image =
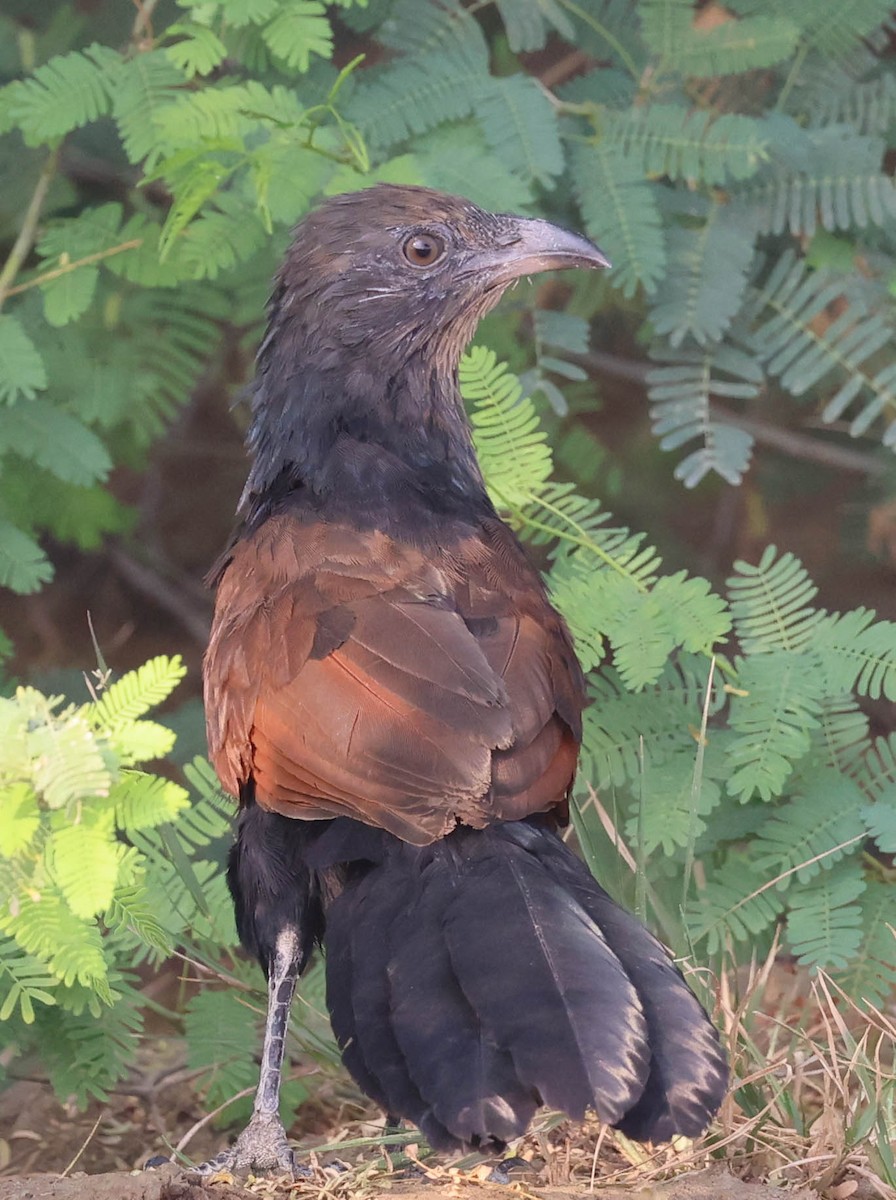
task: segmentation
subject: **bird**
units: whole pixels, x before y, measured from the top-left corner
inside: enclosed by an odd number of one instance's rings
[[[538,218],[488,212],[468,200],[417,186],[378,185],[329,198],[300,221],[276,278],[257,360],[247,443],[250,465],[233,539],[211,574],[217,601],[203,669],[208,745],[221,784],[240,801],[227,872],[240,940],[267,975],[268,1005],[259,1081],[251,1120],[232,1146],[205,1165],[209,1170],[296,1171],[278,1108],[284,1042],[295,985],[318,945],[325,954],[327,1007],[346,1068],[392,1122],[413,1122],[437,1150],[499,1151],[524,1133],[541,1104],[580,1120],[590,1113],[632,1138],[652,1142],[702,1134],[723,1101],[728,1065],[716,1030],[664,946],[606,892],[563,839],[581,739],[585,686],[570,634],[518,539],[494,508],[478,465],[458,383],[458,363],[480,320],[516,280],[545,270],[608,267],[608,260],[589,239]]]

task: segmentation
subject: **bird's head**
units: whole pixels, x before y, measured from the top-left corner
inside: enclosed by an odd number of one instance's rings
[[[457,382],[457,363],[480,318],[495,305],[507,287],[521,276],[558,268],[608,266],[606,259],[590,241],[541,220],[486,212],[466,200],[422,188],[380,185],[328,200],[301,222],[278,275],[270,307],[268,330],[260,349],[252,403],[253,419],[246,441],[254,460],[241,505],[250,520],[262,519],[276,496],[298,492],[333,510],[340,504],[357,522],[362,511],[373,524],[390,529],[408,499],[425,496],[431,512],[486,510],[489,504],[476,460]]]
[[[380,362],[387,356],[403,362],[421,354],[442,368],[455,365],[481,317],[496,304],[507,287],[522,276],[567,267],[606,267],[610,263],[589,240],[542,220],[487,212],[467,200],[419,187],[380,185],[330,199],[300,222],[279,275],[272,316],[281,327],[297,321],[304,327],[306,348],[313,348],[321,366],[328,353],[336,357],[373,349]]]

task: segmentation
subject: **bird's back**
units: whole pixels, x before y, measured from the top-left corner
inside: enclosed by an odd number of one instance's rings
[[[251,777],[256,801],[265,808],[303,820],[348,815],[421,845],[449,832],[458,821],[474,827],[554,809],[562,819],[577,757],[584,686],[568,633],[511,532],[494,516],[476,524],[448,522],[441,544],[422,547],[379,531],[310,519],[289,504],[234,543],[221,575],[205,674],[210,750],[221,779],[234,793]]]

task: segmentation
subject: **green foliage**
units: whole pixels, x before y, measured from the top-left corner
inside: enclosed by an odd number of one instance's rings
[[[186,791],[168,780],[131,769],[135,763],[169,752],[174,739],[152,721],[139,720],[149,707],[164,700],[185,673],[178,659],[157,658],[113,685],[100,700],[77,706],[22,686],[11,699],[0,699],[0,721],[5,749],[0,769],[2,853],[6,866],[0,903],[0,930],[10,945],[43,966],[54,986],[80,984],[90,988],[107,1004],[114,1002],[110,975],[114,961],[101,936],[106,915],[122,893],[135,909],[146,880],[147,862],[126,840],[138,829],[174,818],[187,803]],[[34,993],[22,989],[22,971],[17,972],[20,1011],[26,1023],[33,1019]],[[121,925],[121,909],[114,923]]]
[[[110,87],[119,57],[107,47],[94,45],[83,51],[57,56],[44,65],[37,68],[29,78],[9,84],[0,95],[0,108],[7,126],[19,128],[27,144],[32,145],[55,141],[71,131],[94,121],[108,111],[110,100]]]
[[[173,738],[153,722],[136,719],[166,697],[184,673],[179,661],[159,658],[113,685],[100,700],[74,706],[26,687],[0,702],[4,752],[0,768],[0,841],[3,866],[0,909],[0,1020],[19,1027],[14,1036],[21,1046],[39,1045],[55,1084],[66,1093],[103,1096],[133,1059],[134,1032],[142,1022],[133,987],[122,979],[120,967],[133,961],[137,945],[157,956],[171,951],[171,934],[155,919],[152,884],[153,864],[128,841],[135,830],[174,818],[189,801],[183,787],[127,766],[170,750]],[[48,1007],[60,1011],[49,1023],[44,1013]]]
[[[750,462],[753,440],[750,434],[734,425],[718,420],[711,398],[750,399],[759,394],[763,373],[749,355],[733,345],[717,344],[704,347],[690,346],[679,349],[656,348],[655,353],[663,362],[648,374],[648,393],[654,432],[660,436],[660,447],[673,450],[699,437],[702,443],[677,464],[674,473],[687,487],[694,487],[712,470],[732,485],[740,482]]]

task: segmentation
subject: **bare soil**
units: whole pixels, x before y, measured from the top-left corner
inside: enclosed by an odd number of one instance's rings
[[[465,1200],[530,1200],[578,1200],[592,1193],[590,1169],[594,1140],[570,1127],[562,1127],[549,1137],[534,1138],[524,1152],[532,1161],[511,1173],[511,1183],[495,1183],[489,1178],[496,1162],[454,1164],[448,1159],[428,1159],[421,1166],[393,1165],[376,1151],[355,1151],[340,1157],[298,1152],[312,1167],[311,1178],[297,1180],[253,1179],[241,1182],[223,1174],[205,1180],[170,1164],[146,1171],[143,1164],[154,1155],[163,1155],[202,1114],[199,1102],[186,1081],[157,1091],[117,1092],[107,1104],[79,1112],[59,1103],[45,1084],[21,1080],[0,1093],[0,1200],[256,1200],[260,1197],[270,1200],[374,1200],[383,1192],[398,1200]],[[721,1166],[644,1186],[603,1186],[598,1175],[595,1193],[603,1200],[773,1200],[786,1195],[792,1200],[817,1200],[814,1193],[787,1191],[737,1179]],[[226,1133],[206,1125],[191,1142],[188,1150],[197,1161],[218,1151],[229,1140]],[[336,1124],[327,1132],[307,1133],[300,1141],[311,1147],[369,1132],[369,1128]],[[311,1113],[311,1124],[322,1125],[326,1112]]]
[[[128,1173],[82,1174],[64,1178],[46,1174],[0,1180],[0,1200],[257,1200],[261,1197],[326,1195],[327,1180],[294,1184],[284,1181],[264,1181],[245,1187],[225,1179],[201,1182],[178,1168],[168,1166],[157,1170]],[[691,1175],[636,1190],[625,1188],[600,1189],[595,1193],[603,1200],[776,1200],[786,1195],[792,1200],[815,1200],[815,1194],[804,1191],[787,1193],[763,1184],[746,1183],[720,1170]],[[401,1200],[455,1200],[472,1190],[482,1194],[482,1200],[503,1200],[509,1195],[535,1200],[577,1200],[588,1192],[587,1188],[532,1187],[519,1184],[501,1185],[465,1177],[447,1181],[427,1180],[424,1184],[390,1178],[382,1190]]]

